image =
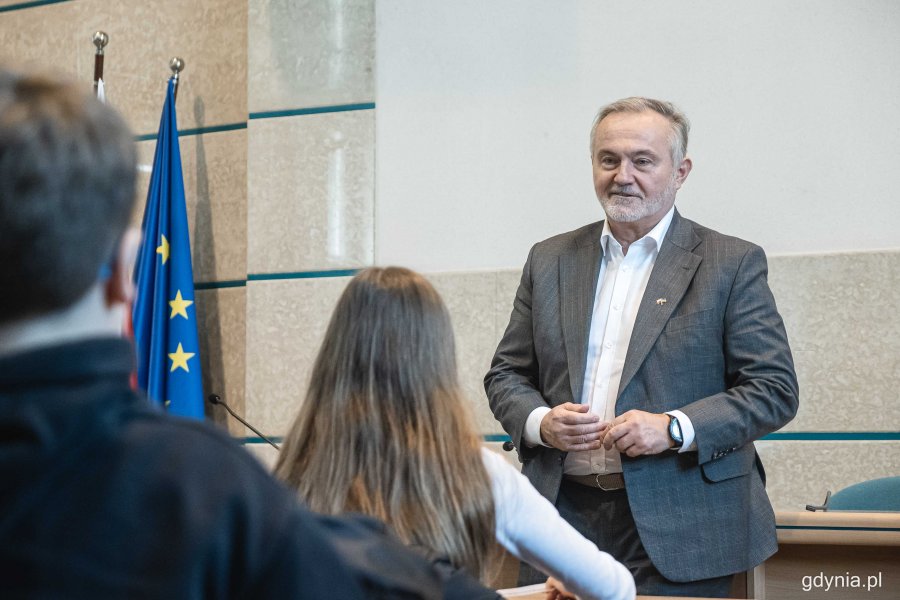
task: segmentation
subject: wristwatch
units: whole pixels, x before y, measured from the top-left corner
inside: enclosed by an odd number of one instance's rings
[[[674,448],[678,449],[682,447],[683,443],[683,437],[681,428],[677,417],[670,414],[666,414],[669,418],[668,435],[675,444]]]

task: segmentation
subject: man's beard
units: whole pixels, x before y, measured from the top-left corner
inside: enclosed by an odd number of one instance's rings
[[[611,220],[617,222],[634,222],[657,213],[672,199],[677,191],[675,178],[674,176],[668,186],[655,196],[644,198],[631,194],[629,188],[613,188],[607,197],[600,198],[601,205],[607,217]],[[617,194],[627,195],[627,198],[614,198]]]

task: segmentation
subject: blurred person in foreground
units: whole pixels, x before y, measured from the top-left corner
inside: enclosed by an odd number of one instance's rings
[[[131,132],[117,113],[73,85],[48,78],[15,74],[0,68],[0,579],[4,597],[129,598],[444,598],[444,579],[428,562],[378,531],[373,521],[319,517],[299,507],[294,495],[264,471],[255,459],[215,427],[164,415],[128,385],[134,362],[132,344],[118,338],[123,307],[133,293],[130,268],[138,242],[136,232],[126,232],[135,194],[135,146]],[[472,580],[455,581],[456,598],[497,597]]]
[[[515,468],[499,455],[484,448],[474,428],[457,379],[453,333],[448,312],[438,293],[422,276],[401,267],[367,268],[352,279],[336,305],[316,360],[306,397],[286,439],[274,471],[314,510],[328,514],[359,512],[385,521],[402,540],[434,559],[443,559],[485,580],[491,579],[498,542],[512,554],[553,577],[583,599],[634,599],[634,584],[629,571],[576,532]],[[548,594],[553,597],[572,597],[560,584]]]

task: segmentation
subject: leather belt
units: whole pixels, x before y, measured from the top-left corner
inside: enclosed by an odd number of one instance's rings
[[[564,475],[565,479],[589,487],[600,489],[604,491],[613,491],[620,490],[625,488],[625,481],[622,473],[612,473],[608,474],[576,475]]]

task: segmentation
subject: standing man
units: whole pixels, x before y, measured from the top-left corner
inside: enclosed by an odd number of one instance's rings
[[[798,408],[798,387],[784,326],[767,283],[767,264],[761,247],[714,231],[683,218],[674,207],[675,196],[692,169],[687,153],[689,120],[671,103],[636,96],[615,102],[599,110],[590,134],[594,188],[607,219],[535,244],[525,265],[509,323],[484,382],[492,410],[516,446],[527,477],[579,531],[633,570],[639,594],[727,597],[734,574],[756,566],[777,550],[774,515],[764,488],[764,472],[752,442],[790,422]]]

